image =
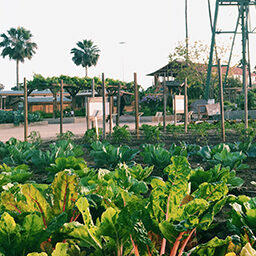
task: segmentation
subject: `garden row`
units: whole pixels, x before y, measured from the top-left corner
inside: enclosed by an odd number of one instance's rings
[[[96,141],[86,145],[78,145],[68,138],[71,134],[66,134],[60,140],[43,147],[39,139],[34,137],[32,142],[22,142],[12,138],[8,142],[0,144],[1,173],[0,178],[0,255],[10,256],[17,255],[67,256],[86,255],[192,255],[244,256],[256,254],[256,216],[256,198],[240,195],[234,196],[232,192],[243,185],[243,180],[237,176],[236,170],[248,168],[243,161],[253,159],[256,153],[256,145],[251,141],[232,144],[221,144],[214,146],[189,145],[184,143],[177,145],[173,144],[167,148],[162,145],[145,144],[136,150],[126,145],[113,145],[107,142]],[[88,166],[84,158],[88,153],[94,161],[94,168]],[[198,167],[192,168],[189,161],[197,161]],[[41,182],[36,184],[37,177],[40,176]],[[140,158],[141,164],[135,163]]]

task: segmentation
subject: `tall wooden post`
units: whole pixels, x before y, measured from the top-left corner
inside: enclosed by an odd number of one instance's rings
[[[118,86],[118,90],[117,101],[117,111],[116,122],[116,126],[119,126],[120,120],[120,109],[121,97],[120,92],[121,94],[121,85],[119,82]]]
[[[222,136],[222,141],[225,142],[225,125],[224,120],[225,122],[224,117],[224,108],[223,91],[222,75],[221,64],[220,59],[218,59],[218,68],[219,80],[219,84],[220,100],[220,104],[221,120]]]
[[[165,133],[166,131],[166,115],[167,99],[166,84],[166,76],[165,74],[163,81],[163,101],[164,105],[163,108],[164,106],[163,111],[163,129]]]
[[[113,126],[112,113],[113,100],[113,96],[110,96],[109,99],[109,134],[111,135],[113,129],[112,124]]]
[[[63,80],[61,80],[60,93],[60,134],[63,134]]]
[[[176,102],[175,93],[173,96],[174,101],[173,99],[173,104],[174,118],[174,124],[176,127],[177,122],[177,118],[176,107]]]
[[[134,88],[135,104],[135,127],[137,138],[138,140],[139,136],[139,103],[138,90],[137,77],[137,73],[134,73]]]
[[[0,96],[0,97],[0,108],[2,111],[3,107],[2,101],[3,101],[2,96]]]
[[[95,97],[95,82],[93,77],[92,80],[92,84],[91,89],[92,91],[91,96],[94,97]]]
[[[24,141],[27,141],[28,133],[28,102],[27,87],[27,82],[25,77],[24,79]]]
[[[89,97],[87,97],[86,100],[87,100],[86,103],[86,108],[87,112],[86,110],[86,116],[87,130],[91,129],[90,128],[90,110]]]
[[[187,133],[188,121],[188,103],[187,88],[187,78],[185,78],[184,89],[184,123],[185,133]]]
[[[103,93],[102,91],[103,95],[102,97],[103,101],[102,99],[103,105],[103,139],[107,138],[106,137],[106,102],[105,87],[105,80],[104,73],[102,73],[102,89]]]

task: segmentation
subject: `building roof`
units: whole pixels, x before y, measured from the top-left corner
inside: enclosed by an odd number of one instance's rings
[[[177,75],[178,70],[185,66],[185,61],[181,59],[177,59],[173,61],[168,63],[168,64],[157,70],[149,74],[146,75],[149,76],[163,76],[161,77],[169,76],[176,77]]]
[[[4,91],[0,91],[0,96],[22,96],[24,95],[24,91],[22,90],[6,90]],[[29,95],[31,96],[51,96],[52,94],[52,92],[49,89],[40,91],[36,90],[32,91],[33,92]],[[68,93],[64,92],[65,95],[68,95]]]
[[[53,103],[53,97],[30,97],[29,95],[28,99],[28,103]],[[63,102],[68,103],[72,102],[71,101],[71,100],[65,97],[63,97]],[[60,97],[57,97],[57,102],[60,102]]]

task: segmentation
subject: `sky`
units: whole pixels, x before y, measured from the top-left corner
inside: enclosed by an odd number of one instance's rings
[[[160,68],[168,63],[168,57],[178,42],[185,40],[184,0],[64,0],[0,0],[0,33],[5,33],[12,27],[22,26],[32,32],[32,39],[39,47],[31,60],[26,60],[20,66],[20,83],[25,76],[28,80],[33,79],[33,74],[40,74],[46,77],[65,75],[81,77],[85,75],[84,68],[73,63],[70,50],[75,47],[77,42],[85,39],[93,41],[101,51],[99,60],[96,66],[89,68],[89,77],[96,76],[101,77],[102,72],[107,77],[123,80],[128,82],[133,80],[133,72],[137,73],[139,84],[146,88],[152,85],[153,78],[146,75]],[[188,0],[189,36],[191,42],[200,40],[209,45],[211,37],[211,32],[208,13],[207,0]],[[16,66],[15,61],[0,57],[0,83],[4,85],[6,90],[16,85]],[[235,19],[234,10],[227,9],[219,14],[219,26],[233,26]],[[240,41],[238,40],[236,51],[240,55]],[[220,41],[229,44],[230,39],[226,38]],[[211,0],[213,10],[215,0]]]

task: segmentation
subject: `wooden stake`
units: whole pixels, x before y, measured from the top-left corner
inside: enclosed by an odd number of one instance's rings
[[[95,82],[93,77],[92,80],[92,85],[91,89],[92,91],[91,96],[94,97],[95,97]]]
[[[104,73],[102,73],[102,85],[103,97],[102,95],[103,101],[102,100],[103,104],[103,139],[107,138],[106,137],[106,102],[105,87],[105,82]]]
[[[28,103],[27,88],[27,82],[25,77],[24,79],[24,141],[27,141],[28,133]]]
[[[86,106],[87,106],[86,109],[87,107],[86,116],[87,130],[91,129],[90,128],[90,110],[89,97],[87,97]]]
[[[223,93],[223,89],[222,76],[221,63],[219,58],[218,60],[218,67],[219,79],[219,83],[220,99],[220,104],[221,120],[222,136],[222,141],[225,142],[225,125],[224,120],[225,122],[224,117],[224,108]]]
[[[185,78],[184,89],[184,123],[185,133],[187,133],[188,121],[188,104],[187,89],[187,78]]]
[[[163,101],[164,105],[163,114],[163,129],[165,133],[166,131],[166,115],[167,99],[166,84],[166,76],[164,76],[163,83]]]
[[[63,134],[63,80],[61,80],[60,95],[60,135]]]
[[[139,105],[138,88],[137,79],[137,75],[138,74],[134,73],[134,88],[135,92],[134,90],[135,102],[135,131],[136,129],[137,140],[139,137]]]
[[[118,90],[117,101],[117,111],[116,122],[116,126],[119,126],[120,120],[120,103],[121,101],[120,96],[121,98],[120,93],[121,89],[121,85],[119,82],[118,86]]]
[[[112,124],[113,126],[112,120],[113,122],[112,117],[112,112],[113,98],[111,95],[109,98],[109,134],[111,135],[113,127]]]
[[[177,122],[177,118],[176,109],[176,102],[175,93],[174,96],[174,101],[173,105],[174,111],[174,124],[176,127]]]

